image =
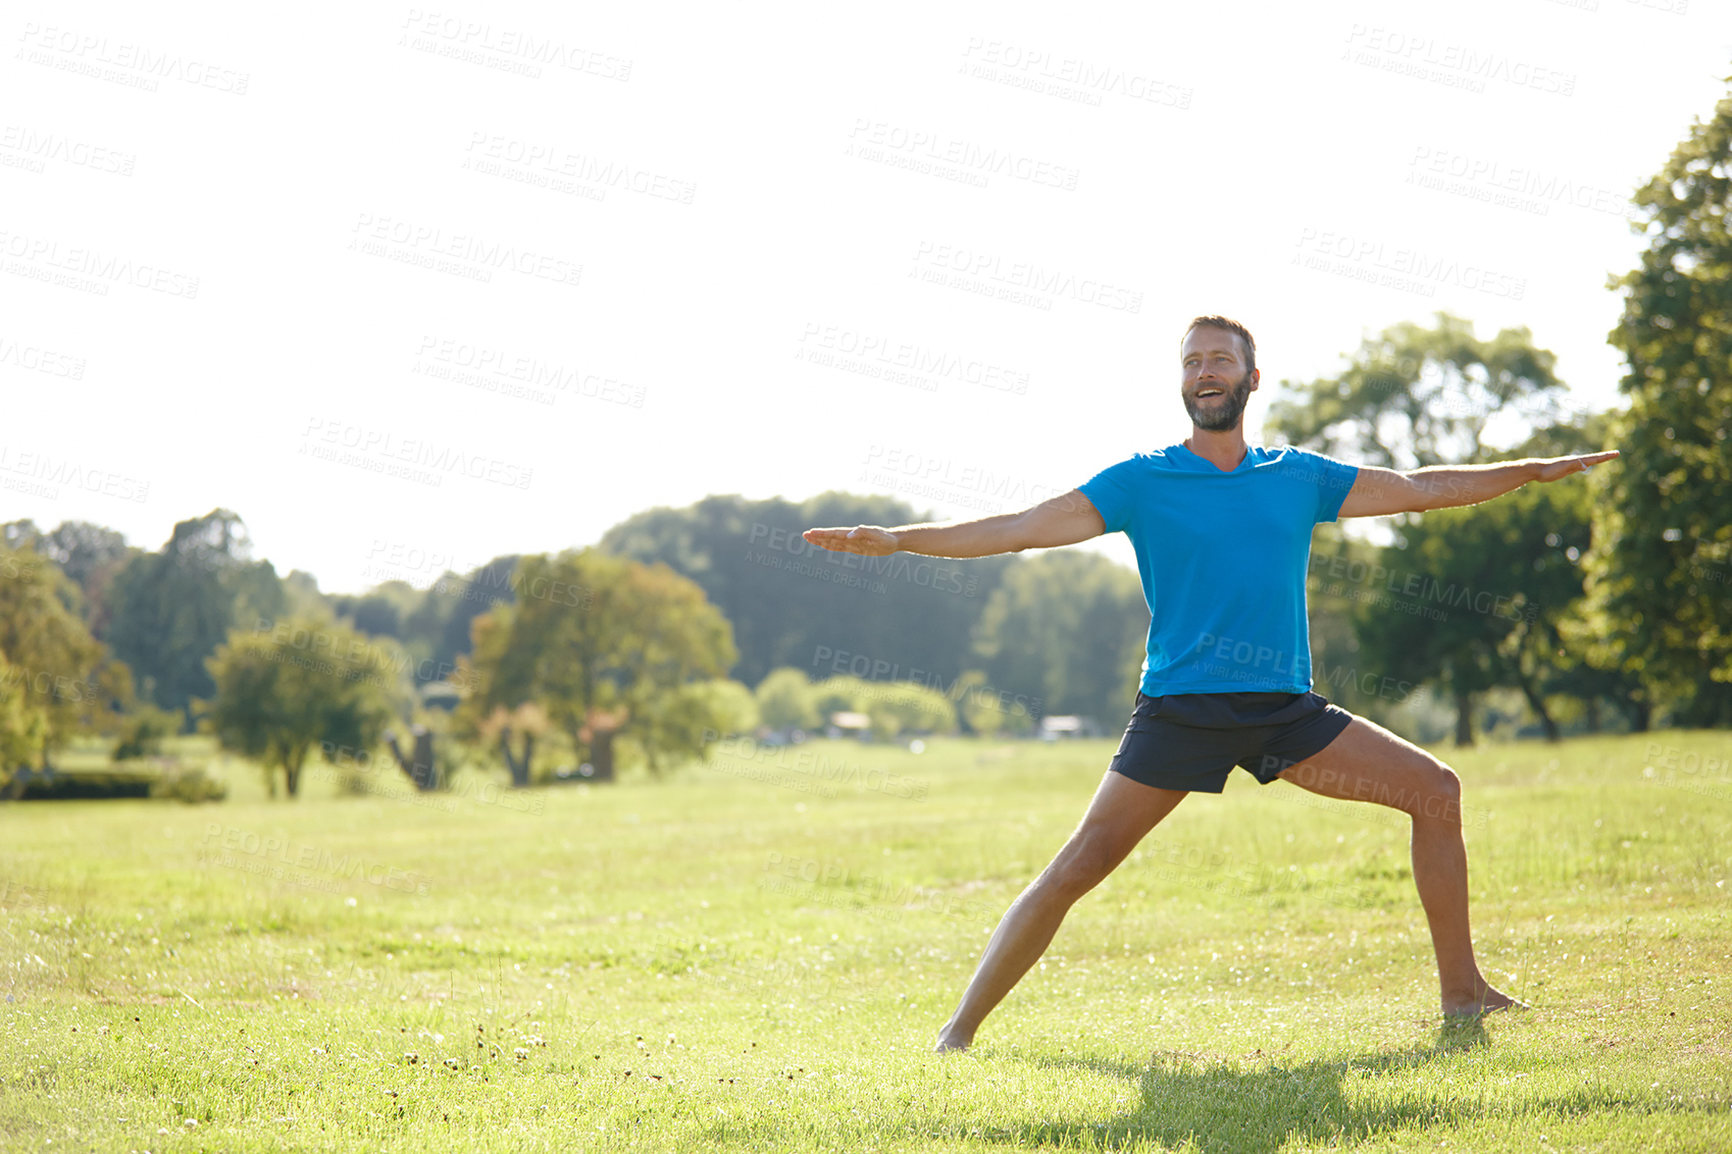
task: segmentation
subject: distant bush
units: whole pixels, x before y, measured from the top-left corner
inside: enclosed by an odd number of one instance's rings
[[[163,740],[180,732],[180,715],[145,705],[123,720],[111,757],[117,762],[159,756],[163,753]]]
[[[227,790],[226,783],[209,775],[204,765],[186,766],[168,760],[150,788],[150,797],[167,800],[176,800],[189,804],[226,800]]]

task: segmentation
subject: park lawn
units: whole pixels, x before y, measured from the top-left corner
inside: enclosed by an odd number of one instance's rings
[[[461,778],[455,795],[413,799],[392,779],[355,798],[316,773],[299,802],[268,802],[252,770],[233,766],[229,802],[194,807],[165,802],[30,803],[0,807],[0,1148],[48,1150],[991,1150],[1732,1149],[1732,925],[1728,925],[1732,797],[1732,734],[1670,732],[1444,753],[1464,776],[1478,946],[1489,977],[1536,1008],[1447,1028],[1436,1011],[1435,968],[1407,866],[1405,818],[1239,779],[1222,798],[1192,797],[1069,919],[1050,952],[960,1056],[927,1053],[1001,911],[1065,838],[1098,780],[1112,745],[931,741],[924,753],[838,742],[771,751],[736,743],[668,780],[508,793]]]

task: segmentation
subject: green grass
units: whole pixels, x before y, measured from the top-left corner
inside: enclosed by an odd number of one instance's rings
[[[1404,820],[1372,807],[1318,805],[1292,787],[1235,782],[1222,798],[1192,797],[1070,918],[1044,961],[987,1023],[970,1054],[927,1054],[1000,912],[1064,839],[1100,776],[1111,746],[932,742],[925,754],[836,743],[756,756],[737,748],[669,780],[503,794],[475,789],[419,805],[391,780],[374,797],[339,797],[330,775],[314,775],[301,801],[268,803],[253,772],[229,762],[230,802],[196,807],[153,801],[0,806],[0,1148],[68,1150],[883,1150],[1726,1149],[1732,1146],[1732,925],[1728,924],[1732,779],[1705,760],[1732,755],[1732,733],[1670,733],[1444,753],[1467,781],[1477,940],[1487,973],[1537,1008],[1447,1030],[1438,1017],[1435,966],[1409,875]]]

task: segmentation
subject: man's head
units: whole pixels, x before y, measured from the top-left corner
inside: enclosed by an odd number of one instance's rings
[[[1226,317],[1211,315],[1196,318],[1188,328],[1181,346],[1182,398],[1195,427],[1210,431],[1226,431],[1239,426],[1250,392],[1257,390],[1260,375],[1255,366],[1255,341],[1245,326]]]

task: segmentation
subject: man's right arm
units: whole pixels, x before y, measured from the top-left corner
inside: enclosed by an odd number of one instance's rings
[[[912,525],[890,529],[874,526],[808,529],[803,535],[808,542],[832,551],[882,556],[900,551],[944,558],[970,558],[1074,544],[1105,533],[1103,516],[1080,490],[1073,490],[1018,513],[940,525]]]

